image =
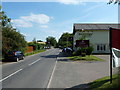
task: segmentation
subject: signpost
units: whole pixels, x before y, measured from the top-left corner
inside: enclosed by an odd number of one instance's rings
[[[110,28],[110,36],[109,34],[110,38],[110,83],[112,83],[112,68],[115,67],[119,67],[120,65],[120,29]]]
[[[76,40],[76,45],[74,46],[79,47],[89,47],[89,40]]]

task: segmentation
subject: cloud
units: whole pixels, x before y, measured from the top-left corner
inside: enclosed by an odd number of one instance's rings
[[[33,22],[41,24],[45,24],[49,22],[51,18],[51,17],[48,16],[44,14],[35,14],[31,13],[30,16],[25,16],[19,17],[22,19],[26,21]]]
[[[32,23],[25,21],[21,19],[15,19],[11,21],[14,25],[16,27],[32,27],[33,26]]]
[[[31,35],[25,33],[21,33],[22,35],[26,37]]]
[[[64,4],[75,4],[79,2],[108,2],[110,0],[3,0],[3,2],[63,2]],[[70,3],[70,2],[71,2],[72,3]]]
[[[84,12],[88,13],[94,10],[103,6],[105,4],[97,4],[93,6],[88,8],[89,9],[84,10]]]
[[[82,5],[85,5],[86,2],[109,2],[109,0],[4,0],[1,2],[56,2],[68,5],[80,5],[78,4]]]
[[[81,2],[78,0],[58,0],[58,2],[65,4],[79,4]]]
[[[34,14],[32,13],[28,16],[22,16],[18,19],[13,19],[12,21],[16,26],[21,27],[32,27],[34,23],[41,24],[48,24],[46,23],[50,22],[51,19],[53,19],[53,17],[50,17],[44,14]],[[45,27],[45,26],[44,25],[44,27]]]
[[[57,2],[65,4],[72,4],[76,5],[79,4],[83,4],[84,6],[84,3],[89,2],[108,2],[108,0],[57,0]]]
[[[40,27],[45,29],[49,27],[46,25],[41,25]]]

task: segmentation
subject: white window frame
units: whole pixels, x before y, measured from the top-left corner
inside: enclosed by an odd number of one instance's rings
[[[97,44],[97,51],[106,51],[106,44]]]

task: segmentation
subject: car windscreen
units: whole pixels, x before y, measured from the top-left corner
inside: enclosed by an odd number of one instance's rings
[[[9,55],[13,55],[15,53],[13,52],[8,52]]]

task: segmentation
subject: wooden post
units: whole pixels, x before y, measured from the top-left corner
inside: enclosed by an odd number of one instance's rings
[[[110,49],[110,84],[112,84],[112,28],[110,26],[109,33],[109,37]]]

